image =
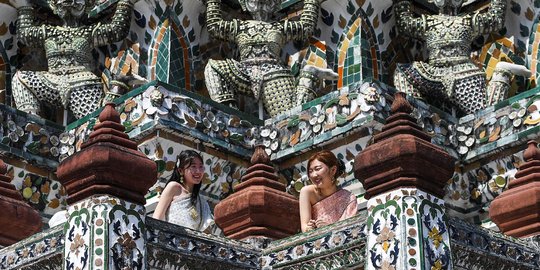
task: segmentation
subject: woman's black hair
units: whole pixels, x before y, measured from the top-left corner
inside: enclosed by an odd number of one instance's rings
[[[183,185],[182,175],[179,172],[178,168],[184,169],[190,166],[194,159],[198,158],[203,163],[203,159],[201,155],[195,151],[191,150],[184,150],[177,156],[177,160],[173,169],[173,173],[170,178],[167,182],[165,186],[173,181],[179,183]],[[196,203],[202,183],[202,180],[201,183],[194,185],[191,195],[190,201],[193,205]]]

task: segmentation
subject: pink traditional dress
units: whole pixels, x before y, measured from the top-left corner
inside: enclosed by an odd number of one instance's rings
[[[357,204],[356,197],[349,191],[344,189],[340,189],[331,195],[314,204],[312,207],[312,220],[322,220],[327,224],[331,224],[336,222],[342,220],[349,218],[357,214]]]

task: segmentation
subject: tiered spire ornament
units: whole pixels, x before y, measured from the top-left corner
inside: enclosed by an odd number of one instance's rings
[[[129,201],[144,204],[145,202],[144,196],[150,187],[156,182],[157,170],[155,162],[151,161],[143,154],[137,150],[137,144],[131,140],[124,131],[125,127],[121,124],[119,115],[114,108],[114,103],[108,103],[99,116],[99,123],[94,126],[94,130],[90,135],[89,140],[81,146],[81,151],[63,161],[58,168],[57,172],[59,179],[66,189],[68,194],[68,203],[72,203],[96,194],[110,194]]]
[[[234,187],[234,193],[216,205],[214,213],[216,223],[223,231],[225,235],[231,238],[238,239],[258,238],[277,239],[283,238],[298,232],[300,227],[299,210],[298,200],[291,195],[285,192],[285,185],[279,181],[274,169],[271,165],[269,156],[266,153],[263,146],[257,146],[251,160],[252,165],[247,169],[246,173],[242,178],[241,183]]]
[[[499,228],[505,234],[516,237],[523,237],[540,235],[540,150],[536,141],[529,141],[528,146],[523,155],[525,162],[521,164],[514,180],[510,181],[508,189],[493,200],[490,206],[489,213],[492,220]]]
[[[0,246],[8,246],[32,235],[40,231],[42,224],[41,218],[38,212],[26,203],[20,193],[11,182],[11,178],[6,176],[7,170],[7,165],[0,158],[0,210],[0,229]]]
[[[431,137],[423,131],[418,125],[415,118],[409,114],[414,110],[406,99],[404,92],[397,92],[391,108],[392,115],[388,117],[386,123],[383,127],[381,133],[374,136],[374,144],[368,147],[355,158],[355,175],[363,184],[366,191],[366,198],[370,198],[379,194],[401,187],[415,187],[442,198],[444,194],[444,186],[451,177],[454,171],[454,159],[440,148],[431,143]]]

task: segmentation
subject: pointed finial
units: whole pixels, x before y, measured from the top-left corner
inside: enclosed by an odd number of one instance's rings
[[[110,121],[118,123],[120,123],[120,116],[118,112],[117,112],[115,108],[116,104],[112,102],[108,102],[105,106],[101,113],[99,114],[99,118],[100,122]]]
[[[270,158],[266,152],[264,146],[262,145],[257,145],[251,158],[251,163],[254,164],[269,164],[270,162]]]
[[[540,160],[540,148],[539,150],[537,146],[539,144],[535,141],[533,140],[529,140],[531,141],[528,141],[528,146],[523,155],[525,161],[538,160]]]
[[[403,92],[396,92],[394,96],[394,100],[391,106],[391,112],[392,114],[401,113],[405,113],[410,114],[413,110],[413,109],[412,105],[408,102],[406,98],[406,94]]]

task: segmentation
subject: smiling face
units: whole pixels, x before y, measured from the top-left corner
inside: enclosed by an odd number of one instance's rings
[[[197,158],[193,158],[189,164],[182,169],[179,169],[180,174],[183,175],[185,185],[193,186],[197,184],[201,183],[205,171],[203,163],[201,159]]]
[[[329,167],[324,163],[316,159],[309,164],[308,172],[308,176],[311,182],[319,189],[325,190],[331,188],[335,187],[335,179],[334,177],[336,173],[337,167],[335,166]]]

